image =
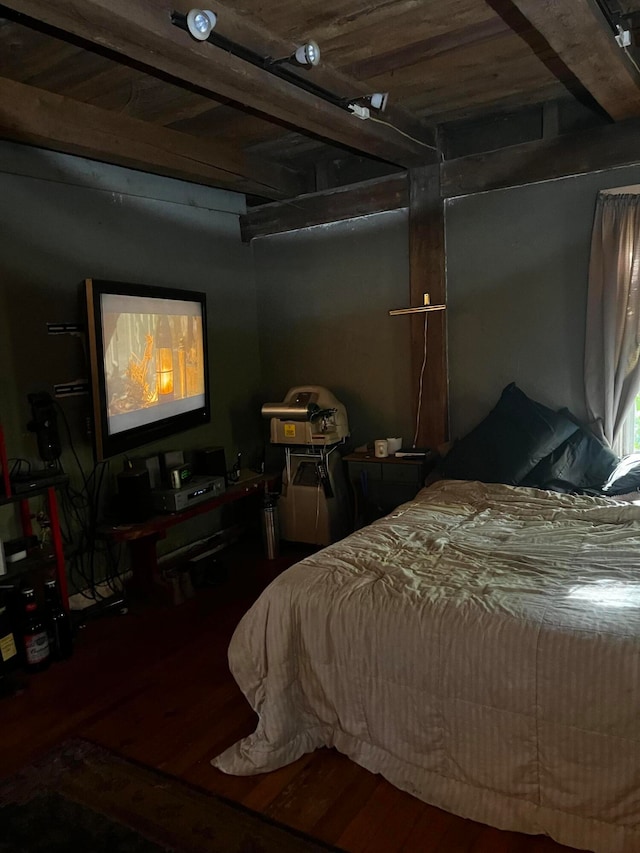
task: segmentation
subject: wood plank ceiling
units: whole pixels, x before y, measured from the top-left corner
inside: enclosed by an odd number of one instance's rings
[[[191,3],[178,0],[15,0],[0,5],[0,135],[242,191],[263,200],[278,199],[437,161],[442,158],[542,137],[554,114],[556,132],[640,115],[640,91],[632,48],[624,52],[615,42],[611,26],[616,20],[633,30],[639,17],[640,0],[609,0],[608,8],[593,0],[349,0],[244,0],[241,8],[216,4],[216,33],[263,56],[284,57],[309,36],[321,44],[322,64],[298,75],[346,99],[374,91],[389,91],[390,110],[377,117],[395,126],[363,121],[210,43],[199,44],[170,22],[172,11],[187,12]],[[495,130],[486,134],[487,121]]]

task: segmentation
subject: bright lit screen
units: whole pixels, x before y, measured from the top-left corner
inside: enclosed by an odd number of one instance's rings
[[[104,369],[107,403],[107,424],[109,435],[114,435],[129,429],[150,424],[162,419],[205,407],[205,385],[202,306],[199,302],[109,294],[101,294],[101,314],[104,345]]]

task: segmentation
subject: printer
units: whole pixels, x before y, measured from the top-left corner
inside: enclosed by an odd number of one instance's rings
[[[341,456],[337,451],[349,435],[349,429],[346,409],[327,388],[315,385],[290,388],[283,401],[278,403],[265,403],[262,407],[262,416],[270,420],[270,437],[273,444],[285,446],[285,458],[282,493],[279,503],[280,532],[283,539],[298,542],[326,545],[341,538],[351,530],[351,504]]]

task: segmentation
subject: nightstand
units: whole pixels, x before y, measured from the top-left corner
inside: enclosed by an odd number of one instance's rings
[[[437,454],[429,451],[426,456],[413,458],[391,456],[379,458],[371,453],[353,453],[344,457],[355,498],[355,526],[359,527],[387,514],[400,504],[413,499],[419,490],[423,487],[425,478],[435,465]]]

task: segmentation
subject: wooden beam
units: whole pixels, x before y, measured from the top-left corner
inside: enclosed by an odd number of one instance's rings
[[[218,15],[218,24],[216,29],[227,38],[252,50],[262,56],[283,57],[292,54],[298,46],[296,42],[282,38],[252,23],[247,16],[236,12],[233,7],[216,2],[215,10]],[[328,65],[324,60],[308,74],[307,70],[300,70],[300,77],[311,79],[316,84],[338,95],[353,98],[369,94],[372,90],[366,82],[367,78],[377,75],[360,74],[354,75]],[[391,98],[383,118],[403,131],[423,141],[435,146],[435,131],[408,111],[394,105]],[[419,153],[419,162],[437,162],[437,152],[422,148]],[[191,8],[191,0],[176,0],[176,8],[184,12]]]
[[[0,77],[0,137],[158,174],[217,187],[274,198],[281,198],[297,194],[304,186],[298,174],[279,165],[253,161],[234,148],[160,127]]]
[[[209,43],[196,42],[187,33],[172,25],[170,17],[177,0],[67,0],[63,3],[52,3],[48,0],[8,0],[4,6],[81,40],[116,53],[143,66],[151,73],[168,75],[183,84],[235,102],[302,131],[403,166],[432,161],[435,152],[429,147],[430,140],[414,141],[384,124],[361,120],[344,110]],[[224,15],[220,14],[219,33],[225,36]],[[272,36],[270,44],[275,47],[277,41]],[[187,8],[184,1],[179,8]]]
[[[452,197],[544,181],[640,163],[640,120],[634,119],[612,125],[608,125],[587,131],[517,145],[484,153],[451,160],[442,164],[441,189],[444,198]]]
[[[506,5],[517,9],[552,49],[565,66],[613,119],[618,120],[640,116],[640,76],[630,60],[616,43],[612,29],[594,0],[511,0]],[[506,4],[494,0],[491,4],[499,11]]]
[[[416,445],[435,448],[448,439],[448,385],[446,331],[446,311],[409,315],[411,350],[411,383],[414,407],[414,422],[417,426]],[[444,204],[440,191],[439,168],[435,165],[412,170],[409,174],[410,192],[409,221],[410,306],[423,305],[423,293],[429,293],[432,304],[446,303]],[[408,322],[404,317],[391,318],[389,322]]]
[[[251,210],[240,218],[242,238],[246,243],[256,237],[295,230],[320,224],[344,220],[379,212],[408,207],[409,195],[406,173],[400,173],[355,184],[300,196],[285,202],[262,205]]]
[[[550,180],[640,163],[640,120],[635,119],[578,133],[516,145],[497,150],[449,160],[441,164],[441,191],[443,199]],[[409,206],[408,181],[403,173],[256,207],[240,218],[244,240],[252,238]]]

